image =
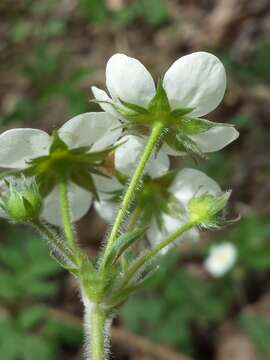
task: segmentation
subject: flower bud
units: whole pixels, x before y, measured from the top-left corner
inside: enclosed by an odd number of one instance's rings
[[[220,195],[214,196],[206,193],[202,195],[193,197],[188,204],[188,209],[189,217],[190,221],[195,224],[200,225],[204,227],[218,227],[221,223],[223,219],[219,216],[220,214],[227,204],[227,203],[232,192],[228,191]]]
[[[31,178],[20,177],[22,178],[15,178],[7,179],[3,181],[0,187],[0,207],[4,210],[6,215],[12,220],[16,222],[25,222],[33,220],[38,217],[41,210],[42,204],[42,199],[39,192],[38,187],[35,181]]]

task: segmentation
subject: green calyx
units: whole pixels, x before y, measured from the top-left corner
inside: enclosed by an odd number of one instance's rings
[[[166,142],[169,146],[179,152],[183,152],[203,158],[206,158],[192,139],[192,135],[197,135],[205,132],[214,127],[221,126],[233,126],[229,124],[219,124],[203,119],[190,116],[190,113],[195,109],[191,108],[181,108],[172,110],[165,90],[161,80],[158,84],[156,93],[146,109],[138,105],[129,103],[119,99],[119,102],[109,102],[124,120],[123,128],[132,133],[140,135],[148,135],[156,122],[162,122],[164,125],[164,129],[162,138],[162,142]]]
[[[136,201],[136,205],[140,212],[143,220],[144,225],[148,224],[153,219],[155,220],[160,229],[163,227],[163,219],[162,215],[167,214],[173,217],[178,218],[183,215],[183,209],[180,204],[177,200],[169,190],[169,188],[178,172],[172,171],[162,176],[157,178],[151,178],[148,176],[146,176],[143,183],[143,187],[142,191],[138,195]]]
[[[178,172],[176,171],[171,171],[160,177],[152,178],[146,174],[143,178],[141,183],[142,189],[137,195],[135,200],[131,208],[132,211],[137,211],[140,215],[140,224],[143,228],[148,225],[153,218],[161,229],[162,228],[163,222],[162,215],[167,214],[176,218],[182,217],[184,211],[178,200],[173,195],[169,190],[170,185],[172,184]],[[107,195],[111,195],[109,201],[117,203],[120,201],[123,192],[118,190]],[[117,178],[125,187],[128,182],[128,177],[118,172],[115,173]]]
[[[1,195],[0,205],[10,219],[16,222],[25,222],[34,220],[38,218],[42,207],[42,199],[40,195],[38,187],[36,183],[33,179],[27,179],[23,177],[22,178],[7,180],[5,181],[6,189],[5,188]]]
[[[195,224],[199,225],[205,228],[215,228],[225,224],[226,222],[223,215],[223,211],[227,204],[231,194],[231,191],[227,191],[219,195],[215,196],[206,193],[202,195],[193,197],[188,204],[188,212],[190,221]]]
[[[110,147],[104,150],[91,152],[91,147],[89,146],[70,149],[55,131],[52,136],[52,142],[49,153],[48,155],[39,157],[31,160],[29,168],[24,171],[26,176],[35,176],[39,185],[42,196],[48,195],[61,178],[65,177],[69,179],[79,186],[92,193],[97,196],[96,190],[92,176],[94,174],[106,176],[106,160],[109,155],[116,147]]]

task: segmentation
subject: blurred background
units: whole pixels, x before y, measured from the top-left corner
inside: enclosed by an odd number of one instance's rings
[[[183,55],[198,50],[212,51],[224,62],[229,79],[226,97],[218,110],[211,114],[208,119],[234,123],[241,133],[240,139],[217,154],[212,154],[207,162],[200,163],[199,167],[217,180],[224,188],[233,188],[230,215],[241,214],[242,220],[223,231],[203,233],[200,243],[179,247],[165,258],[159,272],[149,281],[148,288],[129,301],[115,320],[112,332],[112,358],[122,360],[263,360],[270,359],[270,111],[270,0],[57,0],[0,0],[0,132],[15,127],[37,127],[50,132],[74,115],[87,111],[99,110],[91,101],[90,85],[105,87],[104,71],[107,59],[115,52],[122,52],[140,59],[158,80],[174,60]],[[81,321],[82,309],[74,280],[49,258],[46,246],[39,236],[24,228],[14,227],[1,220],[0,228],[0,358],[7,360],[44,360],[81,359],[83,354]],[[229,273],[218,279],[211,277],[204,268],[204,261],[210,245],[214,242],[231,241],[238,247],[238,261]],[[79,222],[78,229],[82,246],[94,256],[106,231],[106,226],[93,209]],[[179,166],[187,165],[185,160]]]

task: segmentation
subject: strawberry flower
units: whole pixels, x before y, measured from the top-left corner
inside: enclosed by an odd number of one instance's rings
[[[69,177],[68,194],[72,216],[72,221],[76,221],[84,215],[91,206],[94,189],[91,173],[99,173],[99,167],[110,149],[106,149],[116,142],[121,134],[118,120],[105,113],[86,113],[76,116],[67,122],[52,136],[39,129],[23,128],[8,130],[0,135],[0,167],[16,172],[23,173],[27,176],[35,176],[41,189],[41,193],[45,197],[41,217],[50,223],[57,225],[62,225],[61,217],[60,199],[57,181],[60,173],[64,172]]]
[[[165,144],[164,148],[168,154],[175,155],[187,152],[198,155],[211,152],[218,151],[236,139],[240,135],[233,126],[226,124],[213,123],[202,118],[216,108],[223,99],[226,87],[226,75],[224,67],[218,58],[210,53],[202,52],[197,52],[184,56],[175,61],[167,71],[163,79],[156,88],[153,78],[141,62],[123,54],[115,54],[109,59],[106,69],[106,83],[110,96],[104,91],[96,87],[92,87],[93,94],[104,110],[113,116],[121,119],[124,127],[134,132],[147,133],[155,121],[163,121],[165,130],[163,140]]]
[[[161,149],[156,158],[153,156],[149,163],[144,175],[142,191],[137,196],[133,210],[141,212],[140,221],[149,226],[146,235],[152,245],[158,243],[167,236],[175,231],[188,221],[189,214],[188,204],[192,198],[205,194],[216,196],[222,193],[219,186],[216,182],[200,171],[186,168],[178,172],[167,172],[169,168],[168,156]],[[110,180],[104,178],[103,182],[98,181],[101,191],[99,201],[94,201],[95,208],[102,218],[109,223],[113,222],[117,211],[119,199],[115,194],[121,194],[124,186],[118,179]],[[115,169],[127,177],[132,172],[131,163],[127,160],[136,158],[143,148],[144,144],[143,139],[130,135],[122,138],[126,141],[115,150]],[[193,228],[183,235],[179,240],[184,239],[197,240],[199,237],[199,232],[197,228]],[[107,185],[103,185],[105,181]]]

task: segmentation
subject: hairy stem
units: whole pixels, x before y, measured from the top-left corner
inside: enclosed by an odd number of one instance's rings
[[[62,218],[64,229],[65,235],[68,243],[71,248],[72,249],[76,249],[76,246],[75,237],[71,220],[71,216],[70,212],[68,196],[68,185],[67,178],[64,176],[59,179],[59,181],[60,201],[61,205]]]
[[[124,219],[133,199],[137,189],[140,180],[144,170],[147,162],[151,155],[155,146],[156,145],[164,127],[163,123],[158,122],[153,128],[141,158],[132,177],[124,197],[117,215],[109,237],[103,258],[104,259],[106,258],[108,253],[118,234]]]
[[[107,334],[106,333],[107,329],[106,328],[106,316],[104,310],[97,304],[91,304],[90,308],[86,309],[85,319],[86,333],[87,338],[86,340],[88,344],[88,353],[89,359],[94,360],[102,360],[106,359],[106,350],[107,352],[106,345],[107,340],[106,338]]]
[[[191,222],[188,222],[176,231],[157,244],[156,246],[136,261],[134,263],[130,268],[126,274],[122,287],[125,287],[134,276],[140,268],[163,249],[178,238],[180,236],[188,230],[192,228],[195,225]]]

